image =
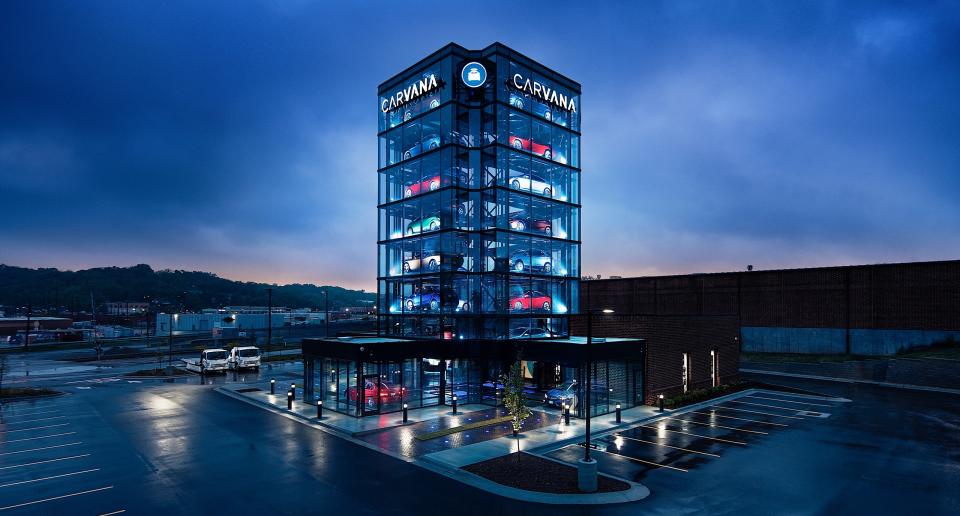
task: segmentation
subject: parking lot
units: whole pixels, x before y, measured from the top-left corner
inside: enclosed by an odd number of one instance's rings
[[[80,405],[62,397],[8,404],[0,413],[0,511],[14,513],[70,514],[77,498],[84,498],[84,507],[93,509],[96,514],[122,514],[126,509],[110,495],[115,486],[105,468],[104,461],[88,444],[90,428],[88,420],[93,414]]]
[[[597,461],[601,472],[642,483],[652,474],[686,475],[710,461],[723,460],[724,455],[742,448],[761,446],[771,434],[790,431],[810,425],[820,425],[835,412],[844,410],[849,403],[841,400],[770,391],[761,391],[703,407],[671,413],[653,422],[638,425],[626,430],[603,434],[592,441],[591,454]],[[575,464],[584,455],[583,442],[551,451],[545,455]]]

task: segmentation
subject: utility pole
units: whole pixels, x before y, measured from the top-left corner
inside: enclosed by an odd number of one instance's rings
[[[268,296],[268,302],[267,325],[267,348],[269,352],[272,341],[272,294],[273,290],[272,286],[267,288]]]
[[[326,289],[323,291],[325,299],[325,338],[329,338],[330,334],[329,329],[330,318],[329,311],[329,305],[328,292]]]
[[[174,315],[172,312],[169,316],[169,328],[170,330],[168,336],[168,368],[172,367],[172,356],[174,319]]]
[[[29,347],[29,335],[30,331],[31,321],[32,304],[28,301],[27,307],[26,326],[26,330],[24,342],[24,351],[28,351]]]

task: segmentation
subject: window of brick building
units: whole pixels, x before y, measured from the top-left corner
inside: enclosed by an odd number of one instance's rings
[[[719,353],[715,350],[711,350],[711,366],[712,386],[716,387],[720,385],[719,360]]]

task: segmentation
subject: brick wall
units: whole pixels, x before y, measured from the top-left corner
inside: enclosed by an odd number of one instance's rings
[[[960,323],[960,260],[949,261],[705,274],[585,281],[581,283],[582,308],[612,308],[621,313],[660,315],[739,315],[742,326],[754,327],[842,328],[887,329],[959,330]]]
[[[638,315],[614,315],[609,316],[595,316],[593,320],[593,335],[599,337],[636,337],[646,339],[647,350],[644,371],[644,388],[646,404],[655,404],[657,395],[662,393],[668,396],[682,392],[682,353],[689,353],[691,361],[689,389],[711,387],[711,349],[718,353],[721,384],[739,380],[739,345],[737,341],[739,328],[736,317],[726,316],[660,316]],[[571,320],[571,335],[586,335],[586,319],[582,316],[573,316]]]
[[[913,330],[960,331],[960,260],[950,261],[705,274],[585,281],[580,284],[583,309],[612,308],[620,313],[662,315],[720,315],[737,317],[744,328],[765,328],[804,329],[802,333],[764,334],[762,339],[743,343],[762,348],[771,342],[787,339],[786,343],[769,351],[781,351],[783,346],[800,350],[824,348],[828,343],[813,340],[818,332],[809,330],[832,328],[844,330],[840,341],[828,344],[839,353],[861,349],[876,350],[876,354],[889,354],[905,348],[930,343],[912,334],[897,341],[878,346],[872,342],[882,338],[887,340],[897,333],[861,334],[854,330]],[[846,331],[852,333],[849,342]]]

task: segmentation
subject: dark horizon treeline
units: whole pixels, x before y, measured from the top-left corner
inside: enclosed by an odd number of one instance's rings
[[[14,315],[12,309],[29,305],[38,311],[49,309],[57,311],[78,312],[91,310],[91,293],[98,312],[102,312],[102,304],[109,302],[133,302],[150,300],[156,307],[188,311],[225,306],[266,306],[268,301],[267,288],[273,288],[273,305],[294,308],[324,308],[324,290],[328,290],[330,310],[354,306],[366,306],[374,303],[376,294],[333,286],[318,286],[311,284],[294,284],[279,286],[262,283],[237,281],[221,278],[212,273],[176,270],[153,270],[149,265],[141,264],[130,267],[106,267],[64,272],[54,268],[33,269],[0,264],[0,305],[7,307],[7,316]]]

